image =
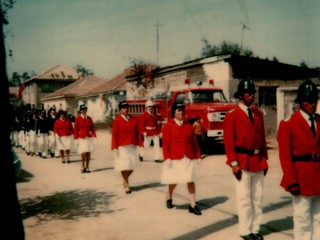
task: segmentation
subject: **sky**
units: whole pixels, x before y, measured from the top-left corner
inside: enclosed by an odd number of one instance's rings
[[[13,73],[34,72],[39,74],[59,64],[74,68],[77,64],[91,70],[97,76],[105,78],[111,78],[130,66],[130,59],[139,58],[152,63],[157,63],[162,67],[183,63],[184,61],[199,58],[203,44],[201,40],[205,38],[212,44],[219,45],[223,41],[240,44],[242,39],[243,48],[251,49],[256,57],[273,59],[275,56],[280,62],[297,65],[303,61],[310,67],[320,66],[320,0],[314,0],[17,0],[13,7],[7,12],[9,24],[4,29],[6,37],[6,49],[12,51],[13,57],[7,57],[7,71],[10,79]],[[157,52],[157,28],[159,32],[159,49]],[[243,23],[247,27],[243,31]]]

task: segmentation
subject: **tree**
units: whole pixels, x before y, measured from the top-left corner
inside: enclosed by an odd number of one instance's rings
[[[9,79],[10,83],[10,85],[14,86],[18,86],[26,80],[32,78],[30,77],[36,75],[33,70],[30,75],[28,72],[24,72],[21,76],[18,72],[13,72],[11,78]]]
[[[201,57],[205,58],[206,57],[210,57],[218,55],[233,54],[239,54],[250,57],[251,56],[253,56],[253,52],[249,49],[241,49],[239,45],[235,43],[231,43],[226,41],[224,41],[218,46],[210,44],[208,40],[204,38],[201,40],[204,45],[202,48],[201,53]]]
[[[126,76],[131,78],[132,80],[136,82],[137,87],[142,86],[146,89],[148,87],[149,83],[152,83],[152,80],[151,71],[157,68],[159,68],[160,67],[152,63],[150,63],[140,58],[132,58],[134,59],[130,59],[130,66],[126,71]]]
[[[15,173],[13,163],[13,157],[11,149],[10,137],[10,117],[0,118],[0,155],[2,170],[0,177],[1,190],[0,193],[0,206],[1,218],[0,233],[1,239],[11,239],[24,240],[24,232],[19,203],[17,195]],[[8,9],[13,7],[13,1],[0,1],[0,18],[1,22],[0,39],[0,107],[7,115],[11,116],[13,115],[13,111],[9,103],[9,83],[6,70],[6,58],[3,29],[3,25],[8,24],[6,17],[6,13]]]
[[[308,67],[307,63],[303,60],[300,64],[300,67],[304,67],[307,68]]]
[[[80,74],[80,78],[81,76],[82,78],[88,76],[90,76],[94,74],[91,69],[88,69],[84,67],[83,66],[78,64],[78,66],[77,64],[74,68],[77,72],[78,73]]]

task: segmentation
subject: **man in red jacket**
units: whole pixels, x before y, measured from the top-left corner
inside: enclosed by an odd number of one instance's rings
[[[80,105],[80,114],[76,117],[74,127],[74,140],[78,141],[77,146],[78,144],[78,150],[81,155],[82,162],[81,173],[90,173],[89,167],[89,163],[91,155],[92,150],[93,151],[94,147],[94,143],[93,138],[97,138],[95,127],[92,120],[90,116],[87,115],[87,107],[85,104],[81,104],[83,105]]]
[[[320,239],[320,140],[319,136],[320,122],[320,117],[316,112],[318,100],[318,94],[317,87],[310,80],[306,80],[299,86],[296,101],[300,106],[299,110],[292,114],[290,118],[280,122],[278,133],[279,155],[283,172],[283,177],[280,185],[287,191],[291,193],[294,211],[294,235],[295,239],[306,239],[313,240]]]
[[[154,103],[153,101],[149,100],[145,103],[146,111],[142,114],[141,119],[141,130],[144,137],[144,149],[142,149],[141,155],[142,159],[140,160],[143,160],[144,153],[146,148],[150,147],[151,141],[153,141],[154,153],[154,158],[155,162],[160,163],[163,161],[160,158],[160,127],[158,123],[158,118],[155,112]]]
[[[267,158],[268,158],[263,118],[262,112],[256,107],[252,106],[256,92],[254,84],[252,80],[247,79],[240,81],[237,92],[233,96],[240,99],[239,105],[233,110],[227,113],[224,120],[224,142],[227,159],[227,163],[231,168],[236,180],[237,204],[239,219],[239,234],[243,239],[248,240],[263,239],[263,236],[259,233],[262,214],[262,205],[264,177],[268,169]]]

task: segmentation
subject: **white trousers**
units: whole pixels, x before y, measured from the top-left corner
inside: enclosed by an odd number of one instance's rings
[[[294,240],[320,240],[320,196],[292,196],[292,199],[294,211],[293,217],[294,223]]]
[[[16,147],[20,146],[19,145],[19,135],[18,131],[14,131],[10,133],[12,134],[10,136],[11,142],[11,144],[15,146]]]
[[[151,141],[153,141],[154,153],[152,156],[154,156],[154,159],[151,160],[161,160],[160,157],[160,140],[159,135],[154,135],[156,136],[148,136],[144,138],[144,148],[140,150],[142,151],[140,153],[143,158],[145,155],[146,148],[150,147]]]
[[[48,151],[49,149],[50,153],[54,153],[55,158],[56,157],[59,157],[60,153],[59,154],[59,149],[57,148],[56,143],[55,136],[53,131],[49,131],[48,142]]]
[[[23,149],[25,145],[25,135],[23,130],[22,130],[20,132],[19,130],[19,135],[18,136],[19,140],[19,144]]]
[[[39,151],[37,149],[36,132],[32,130],[31,129],[29,133],[30,139],[30,151],[28,152],[34,153]]]
[[[48,148],[48,134],[46,133],[40,133],[37,137],[37,139],[38,151],[41,152],[42,157],[46,157],[47,156]]]
[[[236,180],[235,181],[237,197],[237,205],[239,220],[239,234],[242,236],[247,235],[251,233],[259,233],[262,216],[262,206],[263,194],[264,176],[263,171],[257,172],[253,172],[242,170],[242,177],[240,181]]]

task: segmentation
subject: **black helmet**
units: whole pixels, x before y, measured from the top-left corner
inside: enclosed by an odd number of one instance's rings
[[[183,103],[175,102],[174,102],[171,109],[171,118],[174,118],[175,112],[177,109],[185,109],[185,105]]]
[[[307,102],[317,102],[318,98],[318,91],[316,85],[309,79],[307,79],[299,86],[297,94],[297,98],[295,100],[296,103],[300,103],[304,101]]]
[[[244,79],[239,82],[237,92],[234,93],[234,97],[237,98],[245,93],[256,93],[256,92],[253,80],[249,79]]]
[[[67,112],[61,109],[61,110],[58,111],[58,116],[64,115],[66,117],[67,116]]]
[[[119,110],[125,107],[128,107],[130,105],[125,101],[121,101],[123,102],[120,102],[118,106]]]

